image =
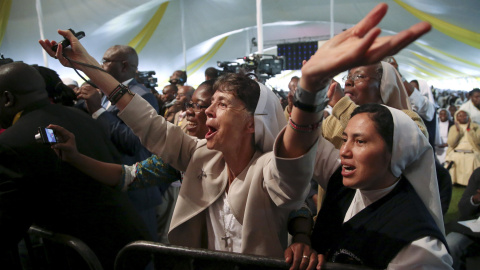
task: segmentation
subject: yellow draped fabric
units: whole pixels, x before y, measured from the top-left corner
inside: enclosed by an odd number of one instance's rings
[[[215,43],[211,49],[206,53],[192,63],[187,66],[187,74],[190,75],[194,73],[199,69],[214,56],[223,45],[226,41],[228,39],[228,35]],[[166,78],[162,83],[163,84],[167,83],[169,79],[170,78]]]
[[[199,69],[208,61],[214,56],[227,40],[228,36],[226,36],[215,43],[213,47],[205,54],[187,66],[187,74],[191,75],[192,74],[194,73]]]
[[[169,2],[168,1],[166,2],[161,4],[160,6],[150,20],[145,26],[128,44],[130,46],[134,48],[137,52],[138,53],[140,53],[147,43],[152,36],[163,17],[164,14],[168,6]]]
[[[480,64],[472,62],[462,58],[460,58],[451,54],[445,52],[436,48],[423,44],[422,44],[419,42],[415,42],[415,44],[423,48],[428,51],[431,51],[436,52],[445,56],[452,59],[456,60],[465,64],[479,68],[480,68]]]
[[[1,1],[0,2],[0,46],[1,46],[6,30],[8,24],[9,18],[12,2],[12,0],[3,0]]]
[[[422,68],[417,65],[415,68],[420,73],[414,72],[408,72],[413,75],[417,78],[421,78],[427,80],[433,78],[438,78],[439,76],[427,70]]]
[[[396,3],[412,14],[416,17],[423,21],[427,21],[437,30],[461,42],[469,45],[476,48],[480,49],[480,33],[474,32],[457,26],[441,20],[433,16],[420,11],[406,4],[399,0],[394,0]]]
[[[443,70],[453,74],[458,77],[464,77],[464,74],[459,72],[456,70],[452,68],[435,61],[419,54],[414,52],[411,53],[425,62],[426,62],[432,66],[433,66],[441,70]]]
[[[447,78],[453,77],[457,77],[457,75],[448,72],[448,71],[440,69],[440,68],[432,66],[427,63],[423,62],[417,64],[427,69],[428,70],[436,72],[436,74],[429,74],[430,77],[435,77],[440,78],[449,77]],[[428,74],[427,72],[426,74]]]

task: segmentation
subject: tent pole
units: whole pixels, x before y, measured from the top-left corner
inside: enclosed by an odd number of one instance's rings
[[[330,0],[330,39],[332,39],[334,35],[334,0]]]
[[[187,66],[186,49],[186,44],[185,33],[184,20],[185,22],[184,13],[184,5],[183,0],[180,0],[181,19],[181,26],[182,44],[183,53],[184,63],[184,67],[185,73],[187,70]]]
[[[258,52],[259,54],[263,54],[263,24],[262,5],[262,0],[256,0],[257,20],[257,28],[258,48]]]
[[[42,9],[41,0],[36,0],[36,7],[38,23],[39,27],[40,39],[45,39],[44,35],[43,26],[43,13]],[[42,50],[44,65],[46,67],[48,67],[48,57],[46,51],[42,49],[41,52]]]

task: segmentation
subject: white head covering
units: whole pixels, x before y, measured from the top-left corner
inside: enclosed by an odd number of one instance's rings
[[[71,78],[65,77],[67,78],[63,78],[61,79],[64,84],[67,85],[74,85],[78,87],[78,83],[74,80]]]
[[[457,121],[457,116],[459,113],[461,111],[465,113],[466,113],[466,114],[470,120],[470,116],[469,112],[465,111],[467,110],[458,109],[455,113],[453,119],[455,121]]]
[[[437,114],[440,114],[441,111],[445,111],[447,114],[447,119],[448,117],[447,121],[453,121],[452,115],[451,114],[449,110],[445,108],[440,108],[437,110]],[[440,122],[440,117],[438,117],[438,122]]]
[[[394,108],[388,107],[392,115],[394,124],[394,129],[392,153],[391,170],[394,176],[398,177],[403,174],[409,181],[433,217],[442,233],[445,234],[444,228],[443,217],[441,208],[439,190],[436,173],[433,150],[427,139],[420,130],[413,120],[406,114]]]
[[[275,93],[262,84],[258,83],[260,87],[260,96],[254,113],[255,133],[255,145],[264,152],[272,151],[274,142],[279,132],[284,128],[287,123],[279,99],[275,94]]]
[[[408,96],[400,76],[394,67],[390,64],[382,61],[381,63],[383,70],[380,87],[380,91],[382,100],[385,105],[401,110],[412,110],[411,104]]]
[[[417,79],[419,86],[420,89],[417,89],[423,93],[431,92],[429,84],[428,85],[427,81],[421,79]]]

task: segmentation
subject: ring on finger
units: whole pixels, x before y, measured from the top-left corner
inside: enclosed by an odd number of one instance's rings
[[[304,255],[303,254],[303,259],[308,259],[309,257],[310,256]]]

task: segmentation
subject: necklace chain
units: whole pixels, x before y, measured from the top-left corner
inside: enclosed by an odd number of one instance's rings
[[[228,240],[232,237],[227,235],[227,233],[231,227],[234,219],[234,216],[231,217],[227,226],[226,218],[228,201],[226,196],[228,196],[228,192],[231,182],[235,179],[235,175],[229,166],[227,164],[228,172],[229,172],[228,176],[227,187],[225,191],[225,197],[223,209],[223,221],[224,237],[220,238],[225,241],[225,248],[229,247],[228,246]]]

